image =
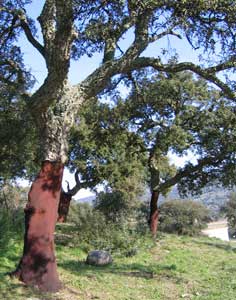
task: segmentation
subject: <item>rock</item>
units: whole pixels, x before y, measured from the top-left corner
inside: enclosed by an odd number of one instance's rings
[[[106,251],[96,250],[92,251],[90,251],[87,257],[86,262],[88,264],[96,266],[103,266],[112,263],[112,258],[110,254]]]

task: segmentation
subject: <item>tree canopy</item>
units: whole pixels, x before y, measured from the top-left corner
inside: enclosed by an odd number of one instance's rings
[[[136,81],[136,85],[127,100],[120,105],[128,108],[122,110],[129,111],[131,126],[143,140],[143,145],[149,156],[149,168],[154,180],[151,184],[152,188],[163,192],[172,185],[179,183],[180,190],[184,193],[188,190],[196,192],[210,182],[215,181],[224,185],[233,185],[235,180],[235,152],[236,148],[235,139],[235,106],[234,102],[222,97],[219,91],[208,85],[206,81],[199,78],[195,78],[188,72],[173,74],[159,73],[148,80],[146,77]],[[196,162],[189,162],[183,167],[177,170],[173,169],[166,158],[171,152],[181,157],[188,153],[189,150],[194,154],[197,160]]]
[[[133,74],[144,70],[164,72],[177,72],[185,70],[189,70],[201,76],[217,86],[226,98],[235,99],[235,82],[233,74],[235,70],[235,23],[234,19],[236,7],[234,1],[198,1],[191,5],[186,1],[81,1],[58,1],[46,0],[37,21],[27,15],[28,6],[33,1],[2,1],[0,11],[1,53],[1,82],[10,85],[18,86],[29,77],[30,72],[23,62],[24,50],[19,47],[18,41],[21,35],[25,35],[28,41],[44,58],[48,72],[47,76],[41,87],[26,100],[27,108],[35,116],[37,126],[41,131],[40,136],[44,136],[44,143],[41,142],[41,148],[49,147],[50,138],[42,134],[46,120],[42,116],[47,110],[47,116],[53,124],[64,128],[64,135],[68,135],[64,123],[70,128],[81,102],[87,99],[112,91],[121,84],[130,86]],[[71,59],[78,60],[84,55],[91,56],[98,52],[102,53],[103,58],[99,67],[80,83],[72,87],[67,86],[67,91],[56,101],[58,91],[63,89],[68,73]],[[190,45],[201,57],[200,63],[186,62],[180,62],[176,59],[170,59],[172,55],[178,56],[177,52],[170,51],[169,43],[164,44],[165,39],[169,39],[172,44],[181,39]],[[147,56],[145,50],[154,44],[161,45],[153,57]],[[128,33],[130,40],[125,47],[120,44]],[[74,100],[69,101],[66,93],[70,93],[70,98]],[[25,89],[21,89],[20,94],[25,94]],[[66,108],[71,111],[65,113]],[[41,157],[45,156],[41,150]]]

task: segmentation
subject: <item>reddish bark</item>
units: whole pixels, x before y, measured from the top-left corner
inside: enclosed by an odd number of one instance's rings
[[[158,204],[159,192],[155,191],[152,191],[152,194],[150,204],[150,211],[149,224],[152,235],[155,237],[157,232],[158,222],[158,214],[159,216],[158,208]]]
[[[68,193],[67,193],[62,190],[60,196],[60,198],[58,210],[58,217],[57,221],[60,223],[62,223],[66,222],[69,210],[70,202],[72,198],[72,194]]]
[[[57,272],[57,266],[54,253],[54,233],[57,216],[58,204],[61,190],[61,186],[63,171],[63,166],[61,163],[45,161],[42,165],[41,171],[32,185],[29,193],[28,200],[25,210],[25,231],[23,255],[16,270],[12,275],[17,276],[22,281],[28,285],[36,286],[41,290],[54,292],[60,289],[60,283]]]

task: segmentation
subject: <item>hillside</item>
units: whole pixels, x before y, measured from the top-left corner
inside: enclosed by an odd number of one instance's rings
[[[174,187],[169,194],[165,197],[161,196],[159,202],[159,204],[167,200],[186,199],[192,199],[196,201],[198,201],[202,203],[207,207],[209,208],[213,217],[217,216],[221,207],[222,207],[227,200],[229,195],[232,190],[228,189],[226,189],[214,186],[210,186],[202,190],[204,191],[200,194],[195,196],[190,195],[192,194],[187,195],[184,199],[178,192],[178,191],[177,187]],[[87,203],[92,204],[92,203],[95,198],[95,196],[92,196],[88,197],[82,198],[78,200],[80,203]],[[146,201],[150,199],[150,193],[148,189],[147,189],[141,197],[141,201]]]
[[[222,243],[218,240],[201,237],[193,238],[170,235],[162,235],[153,246],[149,241],[134,257],[126,257],[114,256],[114,263],[107,267],[91,267],[84,263],[86,255],[80,248],[61,246],[57,246],[57,256],[60,274],[64,287],[59,293],[50,295],[41,293],[34,289],[28,288],[19,282],[8,277],[3,274],[12,270],[17,262],[21,252],[21,246],[18,242],[11,240],[6,250],[0,249],[0,299],[29,300],[88,300],[92,299],[113,300],[176,300],[181,299],[204,300],[235,300],[236,288],[236,244]]]
[[[193,196],[190,194],[185,198],[188,199],[192,199],[196,201],[198,201],[202,203],[207,207],[208,207],[214,217],[215,216],[219,213],[220,208],[224,205],[224,203],[227,201],[229,194],[233,191],[229,189],[226,189],[214,186],[210,186],[202,190],[201,194]],[[183,199],[184,198],[180,196],[176,187],[174,187],[171,191],[166,198],[162,197],[160,203],[167,200],[179,199]]]

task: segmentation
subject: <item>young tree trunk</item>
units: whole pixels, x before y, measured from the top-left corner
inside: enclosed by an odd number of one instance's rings
[[[63,163],[57,162],[43,161],[40,172],[32,185],[29,193],[28,202],[25,209],[25,231],[23,255],[16,270],[12,275],[17,276],[22,281],[28,285],[37,286],[40,290],[54,292],[60,289],[60,283],[57,272],[57,268],[54,251],[54,232],[57,219],[58,204],[60,196],[63,171]]]
[[[152,191],[152,194],[150,204],[150,209],[149,224],[151,232],[154,238],[155,237],[156,237],[157,230],[158,224],[158,204],[159,192],[157,191]]]
[[[58,209],[58,215],[57,222],[62,223],[66,222],[69,210],[70,204],[72,198],[72,194],[66,192],[62,190],[60,195],[60,199]]]

